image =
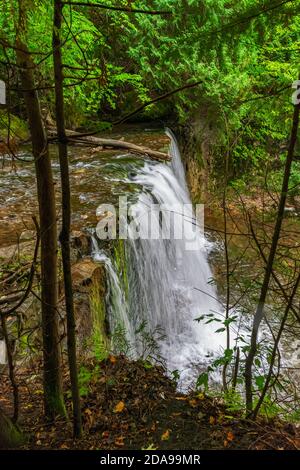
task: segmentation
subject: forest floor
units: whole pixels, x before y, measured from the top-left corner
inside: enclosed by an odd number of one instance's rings
[[[170,450],[237,449],[254,449],[300,450],[300,430],[296,426],[277,420],[259,419],[255,422],[246,421],[240,414],[229,411],[221,400],[198,392],[192,392],[186,395],[178,392],[174,382],[165,375],[161,367],[152,366],[142,361],[130,361],[123,356],[119,357],[111,356],[102,362],[90,361],[80,372],[84,434],[81,440],[73,440],[71,422],[60,418],[54,423],[47,423],[43,416],[41,373],[37,370],[24,370],[18,376],[21,414],[20,425],[28,436],[27,449],[101,449],[106,450],[121,449]],[[11,406],[11,393],[7,377],[2,383],[1,404],[8,411]],[[69,394],[65,393],[69,416],[71,416],[71,406]],[[69,389],[67,371],[64,375],[65,388]]]

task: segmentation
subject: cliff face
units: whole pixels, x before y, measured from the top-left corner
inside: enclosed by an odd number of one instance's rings
[[[184,125],[178,125],[175,129],[176,136],[178,140],[185,167],[188,184],[193,203],[201,202],[205,202],[208,194],[208,190],[212,183],[212,174],[216,167],[215,156],[216,150],[221,141],[220,132],[221,129],[213,114],[207,108],[203,107],[198,113],[193,115]]]

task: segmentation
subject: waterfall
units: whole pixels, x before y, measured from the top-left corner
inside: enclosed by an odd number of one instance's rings
[[[122,293],[112,261],[105,259],[114,292],[113,298],[119,295],[119,300],[113,300],[112,310],[117,309],[111,314],[122,318],[133,348],[139,353],[139,343],[134,332],[143,321],[150,332],[161,326],[165,337],[159,341],[159,350],[166,363],[168,371],[179,370],[181,383],[190,382],[207,362],[207,356],[216,353],[219,349],[224,338],[216,333],[216,324],[207,324],[196,322],[195,318],[208,313],[219,314],[220,309],[215,288],[211,282],[212,273],[208,263],[207,256],[210,245],[197,225],[187,186],[184,169],[176,140],[173,134],[168,129],[167,133],[171,140],[170,151],[172,159],[171,163],[146,162],[130,180],[140,187],[139,198],[130,211],[139,222],[139,238],[136,237],[136,228],[130,224],[126,242],[127,270],[129,293],[127,301]],[[159,203],[161,210],[155,214],[154,235],[149,240],[147,219],[149,212],[149,207]],[[184,235],[180,240],[167,234],[173,233],[181,227]],[[195,242],[192,250],[186,249],[191,238]],[[184,204],[187,209],[181,210]]]
[[[115,267],[112,261],[103,251],[99,250],[96,238],[93,235],[92,239],[93,245],[93,254],[94,260],[102,263],[105,265],[108,276],[109,284],[109,291],[107,301],[107,305],[110,327],[110,330],[115,331],[119,324],[124,330],[127,343],[132,346],[135,336],[133,326],[129,319],[128,306],[126,299],[125,294],[123,289]],[[135,352],[131,347],[130,349],[131,355],[136,356]]]

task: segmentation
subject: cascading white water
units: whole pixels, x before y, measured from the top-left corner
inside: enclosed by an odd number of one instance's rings
[[[171,140],[170,151],[172,158],[171,164],[147,162],[132,179],[141,189],[137,202],[132,208],[131,213],[139,223],[139,239],[135,226],[130,224],[126,243],[129,296],[127,303],[122,292],[116,293],[120,286],[116,273],[110,260],[105,260],[115,295],[122,296],[115,307],[118,311],[114,313],[122,318],[127,334],[138,353],[139,345],[134,332],[144,320],[147,328],[151,333],[159,326],[163,329],[166,338],[159,342],[160,353],[170,371],[179,370],[181,384],[190,382],[197,372],[197,365],[207,363],[206,357],[219,349],[223,338],[213,332],[217,329],[211,324],[200,324],[194,319],[204,314],[219,312],[220,308],[214,286],[210,283],[212,275],[207,259],[207,252],[209,245],[197,225],[191,204],[180,154],[175,137],[171,132],[166,131]],[[154,204],[159,204],[160,212],[151,213],[151,239],[149,239],[149,208]],[[183,237],[179,240],[168,234],[183,232]],[[193,250],[188,249],[190,240],[194,241]],[[183,212],[183,205],[188,205]]]
[[[96,239],[92,236],[93,246],[93,254],[95,261],[97,261],[105,264],[105,265],[109,280],[109,286],[110,290],[107,303],[109,317],[110,327],[113,332],[118,324],[124,328],[126,339],[129,345],[132,345],[135,335],[133,326],[129,320],[128,304],[118,276],[117,271],[113,265],[112,261],[104,252],[99,250]],[[131,349],[134,357],[136,353]]]

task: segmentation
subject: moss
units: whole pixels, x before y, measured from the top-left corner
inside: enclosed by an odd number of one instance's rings
[[[129,286],[128,279],[127,262],[126,255],[125,244],[124,240],[119,239],[115,241],[113,251],[113,257],[115,261],[116,266],[121,279],[126,297],[127,299],[128,297]]]
[[[67,412],[65,406],[63,395],[57,390],[52,388],[47,390],[47,388],[45,385],[45,395],[47,395],[47,408],[46,413],[49,417],[53,416],[54,417],[56,416],[67,417]]]
[[[0,411],[0,449],[6,449],[19,447],[27,442],[27,436],[25,436],[17,425],[13,424],[11,420],[7,417]]]
[[[103,360],[108,356],[110,348],[109,330],[107,320],[106,306],[105,297],[105,293],[106,289],[103,288],[104,281],[97,280],[93,285],[89,296],[90,306],[91,315],[93,324],[93,329],[91,337],[92,346],[95,357],[99,360]]]

